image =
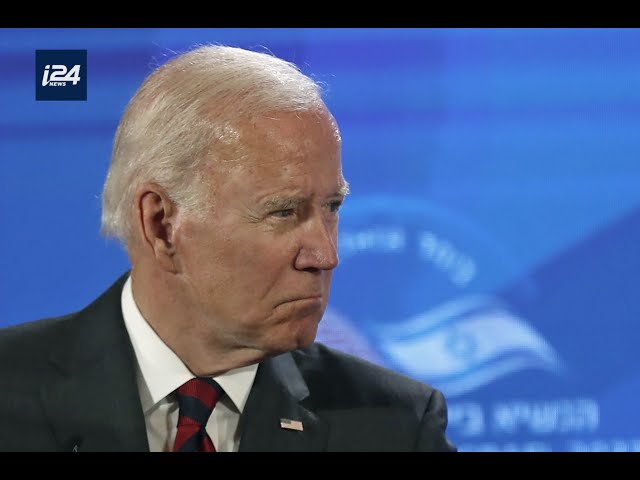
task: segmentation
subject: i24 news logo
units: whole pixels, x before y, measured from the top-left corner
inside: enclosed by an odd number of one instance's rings
[[[74,65],[71,69],[67,69],[67,66],[63,65],[46,65],[44,69],[42,80],[42,86],[61,87],[67,86],[67,82],[71,82],[74,86],[81,80],[80,73],[81,65]]]
[[[87,50],[35,50],[35,80],[36,100],[87,100]]]

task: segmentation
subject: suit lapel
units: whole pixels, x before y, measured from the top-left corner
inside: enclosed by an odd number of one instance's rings
[[[300,404],[310,393],[291,355],[287,353],[261,363],[243,414],[243,431],[239,451],[320,451],[326,448],[328,429],[328,423]],[[291,420],[302,423],[302,431],[280,427],[282,419]]]
[[[135,383],[127,382],[113,374],[113,365],[105,361],[88,369],[83,373],[43,387],[41,394],[43,404],[59,444],[62,450],[99,451],[144,451],[148,449],[144,419]]]
[[[124,275],[103,295],[87,308],[68,321],[68,331],[65,337],[66,342],[53,352],[51,358],[53,368],[50,383],[42,385],[41,398],[52,429],[62,450],[95,451],[148,451],[145,423],[137,388],[134,353],[123,320],[120,301],[120,294],[127,275]]]

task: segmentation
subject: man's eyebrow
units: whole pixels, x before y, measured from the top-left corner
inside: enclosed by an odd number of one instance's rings
[[[283,197],[273,196],[275,197],[270,197],[261,202],[261,204],[264,208],[269,210],[284,209],[292,209],[297,207],[304,202],[304,199],[300,197]]]
[[[264,209],[272,210],[297,208],[307,200],[303,197],[295,196],[270,196],[259,202]],[[327,197],[346,197],[350,192],[348,183],[345,180],[335,192]]]
[[[332,196],[346,197],[350,192],[349,183],[345,181],[347,180],[343,180],[343,182],[340,186],[339,188]]]

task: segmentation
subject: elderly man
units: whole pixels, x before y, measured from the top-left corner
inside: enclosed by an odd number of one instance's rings
[[[82,312],[24,324],[0,332],[0,422],[0,450],[121,451],[323,451],[456,450],[446,437],[447,411],[442,393],[428,386],[313,342],[328,301],[332,272],[337,265],[338,211],[349,189],[341,170],[341,142],[337,123],[322,101],[318,85],[291,64],[267,54],[223,46],[203,46],[176,57],[150,74],[128,105],[116,132],[112,159],[103,192],[102,233],[118,238],[126,247],[132,268]]]

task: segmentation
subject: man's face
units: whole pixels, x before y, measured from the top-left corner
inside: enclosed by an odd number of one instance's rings
[[[198,329],[211,336],[225,348],[247,348],[273,354],[309,345],[315,338],[317,327],[327,305],[333,268],[338,264],[337,249],[338,209],[343,200],[346,188],[341,169],[340,142],[335,124],[328,112],[316,113],[283,113],[261,117],[239,124],[237,149],[205,171],[204,181],[208,183],[210,205],[204,222],[184,218],[176,229],[177,260],[183,276],[185,299],[192,309],[191,314],[201,322]]]

